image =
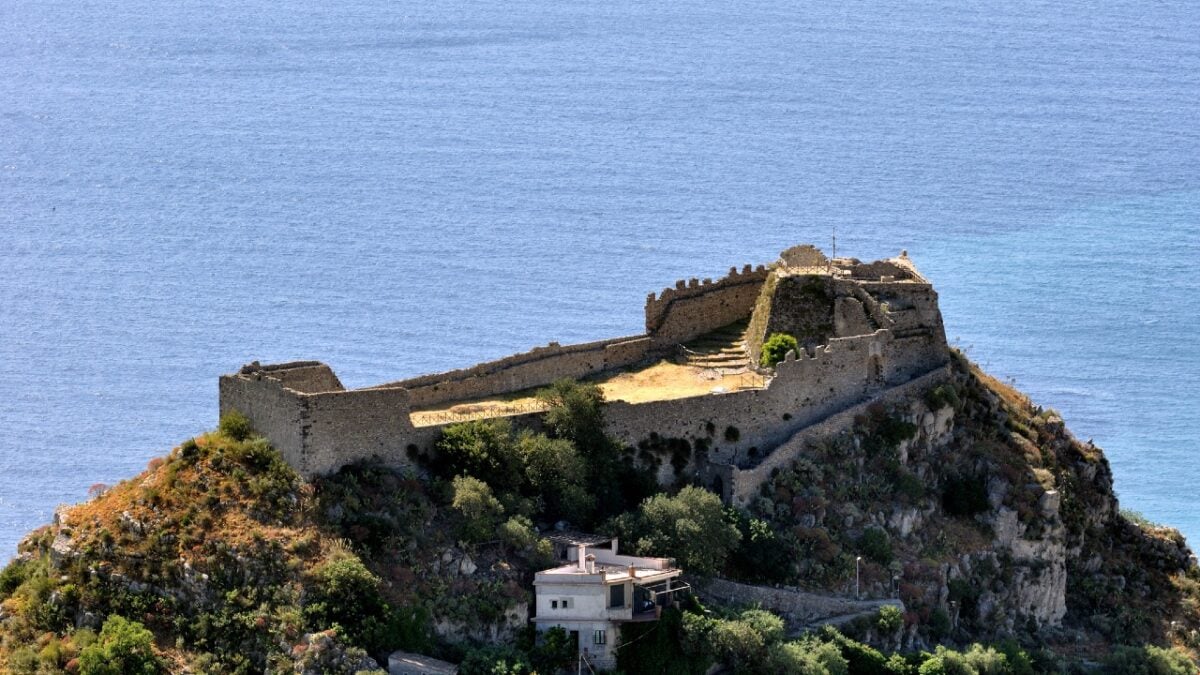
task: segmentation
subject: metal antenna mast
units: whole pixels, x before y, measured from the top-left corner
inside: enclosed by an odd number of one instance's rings
[[[829,259],[827,263],[827,273],[832,274],[832,262],[836,255],[837,248],[836,247],[836,225],[834,225],[832,233],[832,254]]]

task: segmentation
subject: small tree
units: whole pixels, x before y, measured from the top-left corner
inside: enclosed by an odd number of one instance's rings
[[[714,494],[698,487],[688,486],[674,496],[659,494],[644,501],[636,514],[628,514],[617,520],[617,528],[626,539],[633,542],[639,553],[675,557],[687,571],[700,574],[715,574],[722,569],[727,558],[737,545],[741,536],[736,526],[725,520],[720,499]]]
[[[584,384],[568,379],[561,379],[537,393],[537,398],[549,407],[545,417],[545,424],[553,437],[570,440],[586,455],[608,449],[609,444],[604,429],[603,407],[604,399],[602,390],[596,384]]]
[[[128,620],[118,615],[112,615],[104,623],[98,640],[81,651],[78,662],[80,675],[153,675],[163,672],[162,665],[153,650],[153,634],[140,623]]]
[[[458,476],[453,479],[453,492],[452,507],[461,513],[464,519],[463,536],[468,542],[479,542],[493,538],[496,534],[497,523],[503,512],[503,507],[488,485],[481,480],[468,476]]]
[[[388,627],[390,608],[381,593],[382,580],[368,569],[357,555],[347,552],[335,554],[315,568],[311,574],[313,581],[303,612],[310,629],[321,630],[337,627],[347,643],[372,650],[387,647],[390,637]]]
[[[221,416],[219,423],[219,429],[221,433],[233,440],[238,441],[244,440],[252,434],[253,430],[249,419],[239,411],[232,410]]]
[[[563,518],[576,523],[585,521],[594,506],[594,497],[586,490],[587,465],[571,441],[564,439],[551,439],[543,435],[526,432],[518,439],[518,449],[523,461],[530,495],[540,497],[543,502],[545,516],[551,520]]]
[[[437,454],[433,469],[443,476],[450,477],[463,475],[485,480],[503,492],[514,491],[522,485],[522,472],[521,461],[509,422],[503,419],[490,419],[460,423],[447,426],[435,446]]]
[[[784,333],[772,333],[763,344],[761,352],[760,362],[763,367],[773,367],[778,363],[784,360],[788,351],[799,351],[798,342],[795,337]]]

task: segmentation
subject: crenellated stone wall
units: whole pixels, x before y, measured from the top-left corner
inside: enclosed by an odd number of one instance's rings
[[[756,269],[747,264],[741,271],[732,267],[728,275],[716,281],[705,279],[678,280],[674,288],[664,289],[657,297],[652,293],[648,296],[645,308],[647,333],[652,339],[655,348],[669,347],[687,341],[711,331],[748,317],[753,309],[763,283],[769,275],[767,268],[760,264]]]
[[[715,282],[693,280],[649,297],[646,307],[647,334],[576,345],[550,345],[469,368],[409,379],[364,389],[346,390],[329,366],[313,361],[264,366],[254,363],[220,379],[220,411],[240,410],[280,450],[286,460],[304,475],[326,474],[357,460],[374,457],[396,466],[410,466],[416,453],[430,452],[443,426],[413,426],[412,411],[541,387],[563,377],[576,379],[637,364],[675,351],[675,345],[739,320],[751,318],[751,329],[769,327],[774,304],[780,305],[779,317],[789,316],[776,279],[794,279],[786,284],[820,284],[829,309],[818,318],[834,335],[778,364],[763,387],[684,398],[632,403],[616,400],[605,405],[609,433],[633,448],[653,438],[684,438],[694,447],[707,446],[707,452],[689,458],[690,475],[723,475],[727,488],[733,487],[739,467],[754,467],[797,432],[943,366],[949,361],[935,292],[903,256],[888,262],[895,268],[892,280],[852,281],[839,258],[829,275],[746,266]],[[528,412],[510,416],[516,424],[537,426],[541,413]],[[674,466],[663,466],[659,479],[667,484],[680,478]],[[787,321],[802,322],[804,312],[797,309]]]

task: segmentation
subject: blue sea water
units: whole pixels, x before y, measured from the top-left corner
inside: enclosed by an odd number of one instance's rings
[[[1080,1],[796,3],[783,0],[640,2],[416,2],[6,0],[0,4],[0,561],[60,503],[82,500],[91,484],[128,478],[172,445],[216,423],[216,377],[251,360],[322,359],[353,387],[469,364],[555,339],[570,342],[639,332],[644,296],[687,276],[717,276],[734,264],[767,262],[789,244],[838,240],[838,252],[871,259],[906,249],[939,288],[948,335],[984,366],[1063,413],[1072,429],[1106,449],[1123,503],[1200,540],[1197,300],[1200,291],[1200,6],[1188,2]]]

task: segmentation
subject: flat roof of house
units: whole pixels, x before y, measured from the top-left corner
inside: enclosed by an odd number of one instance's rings
[[[578,579],[582,581],[582,577],[594,576],[598,577],[603,571],[605,583],[629,580],[630,567],[626,566],[601,563],[595,563],[595,573],[590,573],[580,569],[576,563],[571,563],[554,568],[538,572],[537,576],[546,575],[556,577],[562,577],[563,582],[569,579]],[[634,582],[654,581],[675,576],[682,574],[682,570],[677,568],[656,569],[650,568],[642,568],[633,566]]]

